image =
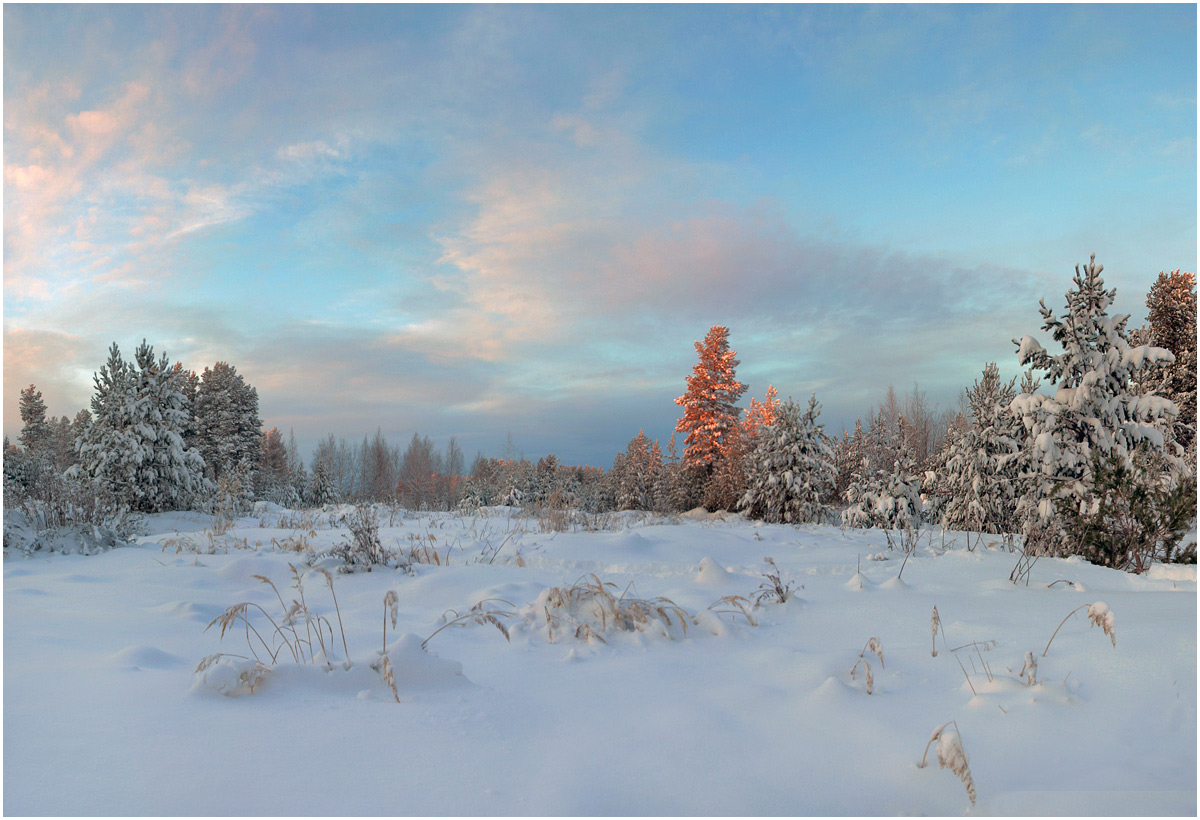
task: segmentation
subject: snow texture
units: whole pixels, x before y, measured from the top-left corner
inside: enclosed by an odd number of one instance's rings
[[[858,561],[887,550],[883,532],[751,523],[736,515],[621,528],[550,533],[497,507],[479,520],[452,514],[409,515],[379,532],[389,549],[431,531],[452,548],[448,565],[341,575],[328,557],[309,569],[303,553],[270,548],[295,532],[277,525],[285,512],[265,507],[221,537],[230,552],[177,554],[162,543],[182,535],[204,544],[208,517],[192,513],[151,514],[139,543],[90,556],[67,554],[9,555],[4,561],[4,812],[9,815],[758,815],[963,814],[971,806],[963,784],[937,766],[917,767],[930,728],[954,719],[965,742],[980,815],[1196,815],[1196,586],[1194,566],[1135,576],[1070,559],[1042,558],[1026,587],[1007,581],[1015,555],[993,546],[966,552],[963,532],[921,544],[907,562],[903,585],[893,585],[900,561]],[[609,630],[592,642],[508,618],[511,643],[489,622],[445,629],[420,648],[450,610],[465,614],[480,599],[520,611],[593,572],[617,600],[666,598],[697,619],[687,629]],[[290,563],[306,574],[306,606],[332,624],[324,633],[332,662],[254,664],[241,623],[224,635],[205,626],[232,604],[248,600],[278,617],[280,604],[262,574],[292,600]],[[1068,609],[1101,600],[1121,616],[1123,637],[1114,649],[1080,617],[1066,622],[1031,686],[1021,667],[1029,649],[1042,646]],[[802,587],[802,599],[750,609],[756,626],[730,606],[708,608],[724,596],[751,596],[762,581],[763,554]],[[875,681],[871,697],[848,673],[869,635],[886,648],[886,670],[869,651]],[[311,543],[324,553],[346,535],[322,513]],[[966,757],[948,736],[935,753],[940,763],[965,772]],[[994,640],[984,654],[994,680],[953,646]],[[396,697],[378,671],[385,622]],[[482,562],[484,530],[508,542],[491,563]],[[928,633],[934,604],[942,621],[933,658]],[[333,573],[339,619],[320,567]],[[198,673],[195,667],[214,653],[226,654]],[[395,591],[396,627],[384,598]]]

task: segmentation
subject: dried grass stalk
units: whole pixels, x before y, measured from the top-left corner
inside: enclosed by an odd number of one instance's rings
[[[1056,629],[1043,652],[1043,658],[1047,655],[1050,646],[1060,630],[1070,618],[1080,611],[1086,609],[1088,618],[1092,626],[1099,626],[1110,639],[1115,649],[1115,616],[1106,603],[1102,602],[1096,602],[1091,604],[1085,604],[1072,610],[1063,620]]]
[[[871,637],[864,648],[859,657],[862,658],[869,651],[875,653],[879,660],[882,669],[885,668],[884,660],[882,655],[881,644],[877,637]]]
[[[866,690],[868,695],[873,694],[873,676],[870,664],[865,658],[860,658],[853,666],[850,673],[852,680],[856,679],[856,671],[859,665],[863,666],[865,670]]]
[[[931,619],[931,633],[932,657],[937,657],[936,642],[936,636],[940,623],[939,614],[936,605],[933,608]]]
[[[949,768],[963,783],[972,806],[976,803],[977,796],[967,756],[955,721],[951,721],[936,728],[931,735],[919,766],[921,768],[925,767],[928,747],[936,742],[936,755],[940,768]]]
[[[1032,686],[1036,684],[1037,670],[1037,659],[1030,650],[1025,656],[1024,663],[1019,675],[1025,677],[1028,686]]]
[[[383,654],[379,666],[379,670],[385,682],[390,688],[397,703],[401,702],[396,685],[394,670],[388,655]]]

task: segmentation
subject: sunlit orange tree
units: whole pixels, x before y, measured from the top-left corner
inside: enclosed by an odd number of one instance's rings
[[[739,422],[739,412],[735,405],[747,387],[736,380],[735,370],[739,362],[728,343],[729,329],[723,326],[712,326],[703,342],[694,343],[700,358],[691,376],[686,377],[686,393],[674,401],[685,409],[683,416],[677,423],[676,432],[686,432],[684,459],[684,467],[700,481],[707,481],[714,473],[733,442]]]

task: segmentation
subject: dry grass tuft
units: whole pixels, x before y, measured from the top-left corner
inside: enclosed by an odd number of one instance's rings
[[[936,754],[940,768],[949,768],[963,783],[972,806],[976,803],[977,795],[966,753],[961,740],[956,721],[952,721],[935,728],[927,744],[919,768],[925,767],[929,745],[937,743]]]
[[[202,533],[202,539],[198,541],[188,535],[182,535],[177,532],[174,537],[166,539],[162,542],[162,553],[173,547],[177,555],[186,552],[200,554],[227,554],[230,547],[242,549],[251,549],[245,537],[240,540],[223,534],[228,528],[219,532],[206,528]]]
[[[751,601],[743,596],[735,595],[726,595],[707,608],[717,614],[742,615],[750,625],[756,627],[758,624],[748,610],[754,606]],[[724,604],[727,608],[721,609],[715,608]]]
[[[281,607],[281,615],[277,621],[259,604],[252,602],[242,602],[231,606],[211,621],[206,629],[219,624],[222,638],[240,622],[245,630],[246,641],[255,660],[263,663],[263,658],[257,653],[260,646],[273,666],[285,646],[297,664],[316,662],[318,647],[327,667],[333,668],[329,659],[331,646],[324,642],[325,631],[334,639],[329,619],[308,609],[302,578],[296,566],[289,564],[293,580],[292,586],[299,596],[286,603],[277,586],[267,577],[258,574],[251,577],[272,588]],[[260,623],[264,620],[272,627],[264,633],[251,619],[257,615]],[[332,577],[324,570],[319,570],[327,580],[337,608],[336,596],[333,592]],[[349,669],[348,651],[343,630],[342,635],[346,657],[343,665]],[[338,612],[339,627],[343,626]]]
[[[507,641],[511,641],[510,633],[505,625],[499,619],[514,617],[513,605],[502,599],[491,598],[478,601],[470,610],[461,614],[454,610],[447,610],[442,617],[444,623],[422,642],[421,648],[425,649],[432,638],[447,628],[465,626],[470,623],[481,625],[490,624],[496,627],[503,635]],[[492,606],[487,608],[488,604],[505,604],[508,609],[503,609]]]
[[[411,533],[407,536],[411,544],[405,553],[410,563],[440,566],[449,564],[449,555],[454,544],[448,545],[444,556],[437,552],[437,539],[435,535],[428,532],[424,534]]]
[[[754,602],[756,606],[766,603],[785,603],[791,596],[792,583],[782,581],[781,572],[771,557],[764,557],[764,561],[769,567],[763,571],[764,582],[760,583],[758,592],[754,596]]]
[[[602,582],[594,573],[582,577],[569,587],[553,587],[545,589],[534,606],[540,605],[549,639],[553,643],[556,634],[569,633],[582,640],[600,639],[610,631],[633,632],[656,632],[673,639],[672,631],[677,625],[685,636],[689,624],[694,622],[693,616],[669,599],[661,597],[646,599],[628,596],[624,592],[619,596],[615,595],[616,585],[611,582]]]

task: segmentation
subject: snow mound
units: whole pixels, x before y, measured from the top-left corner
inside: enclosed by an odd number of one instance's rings
[[[709,586],[719,586],[729,581],[732,577],[731,573],[710,557],[707,556],[701,559],[695,579],[697,583]]]
[[[389,647],[388,653],[394,672],[397,689],[403,692],[411,692],[453,688],[473,685],[463,674],[461,663],[441,659],[421,646],[423,639],[413,633],[403,635]]]
[[[280,579],[271,576],[279,575],[281,565],[277,559],[261,556],[248,557],[236,558],[224,566],[216,570],[216,574],[225,580],[240,581],[257,581],[251,576],[260,575],[270,578],[279,585]]]
[[[1145,576],[1149,580],[1163,580],[1197,582],[1197,565],[1169,564],[1155,564],[1150,567]]]
[[[884,589],[894,589],[905,590],[909,589],[909,585],[904,582],[901,577],[897,576],[886,581],[879,585]]]
[[[221,657],[203,664],[196,671],[196,681],[191,691],[195,693],[212,692],[230,697],[252,694],[272,671],[256,661],[229,657]]]
[[[207,624],[220,615],[224,611],[224,607],[212,604],[197,604],[192,602],[179,601],[171,602],[150,608],[149,611],[157,616],[161,616],[188,619]]]
[[[871,589],[876,585],[872,581],[860,572],[856,572],[845,584],[845,589],[856,590],[867,590]]]
[[[112,655],[112,662],[118,666],[135,669],[164,669],[181,666],[187,663],[184,659],[151,646],[130,646]]]

